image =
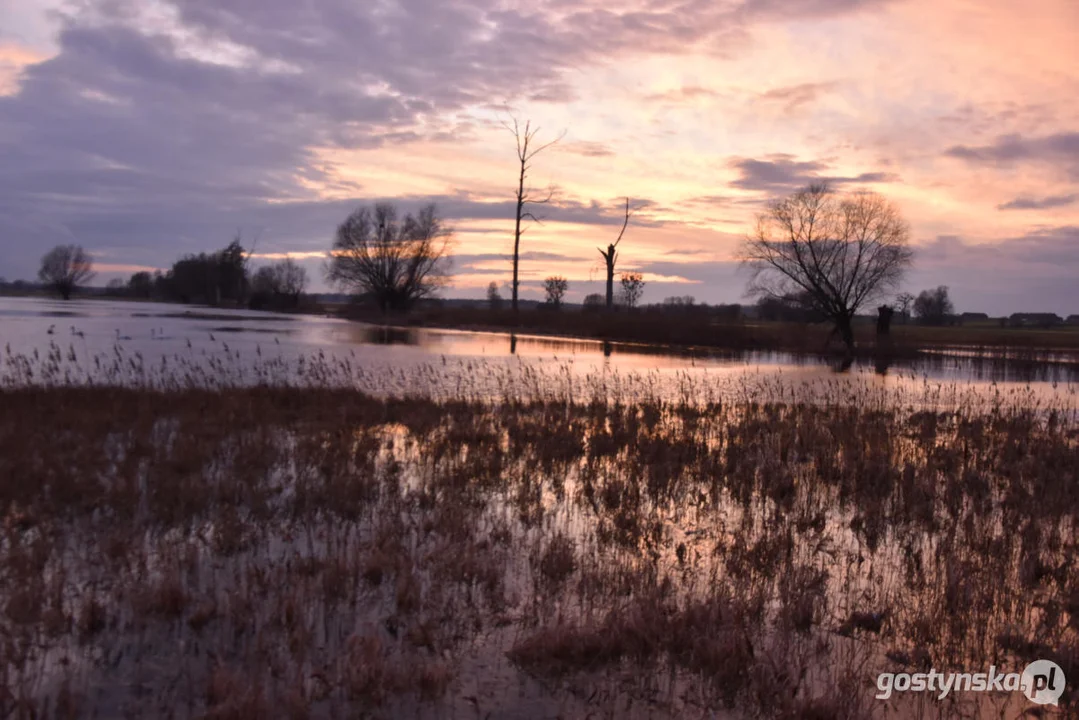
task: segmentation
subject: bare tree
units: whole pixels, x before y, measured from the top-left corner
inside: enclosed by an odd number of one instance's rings
[[[94,278],[93,265],[90,255],[79,245],[62,245],[55,247],[43,256],[38,274],[39,280],[58,292],[64,300],[68,300],[76,288]]]
[[[489,283],[487,290],[487,300],[490,310],[497,310],[501,308],[503,299],[500,293],[498,284],[494,281]]]
[[[308,281],[307,271],[290,257],[275,265],[277,270],[281,292],[296,299],[305,291]]]
[[[267,266],[260,267],[253,276],[251,283],[253,293],[265,299],[285,300],[292,305],[297,305],[306,287],[308,280],[306,269],[289,257],[284,260]]]
[[[813,184],[789,197],[775,201],[758,217],[756,231],[745,240],[741,259],[753,272],[748,292],[758,296],[779,298],[803,292],[814,308],[835,325],[850,355],[854,348],[852,321],[857,311],[868,301],[894,288],[911,262],[912,253],[908,246],[909,231],[896,206],[877,193],[857,192],[841,198],[825,184]]]
[[[372,211],[366,207],[357,209],[338,228],[326,274],[332,284],[366,294],[373,298],[383,311],[408,309],[417,301],[432,296],[448,283],[449,258],[452,230],[445,227],[433,204],[427,205],[416,215],[408,214],[402,221],[398,221],[396,207],[390,203],[377,203]]]
[[[954,312],[954,307],[949,295],[949,290],[947,286],[939,286],[935,289],[922,291],[913,302],[914,313],[921,323],[931,325],[943,325]]]
[[[140,271],[131,275],[127,284],[128,293],[134,297],[145,298],[150,298],[153,293],[154,285],[154,277],[149,271]]]
[[[915,298],[911,293],[906,292],[896,295],[896,301],[899,311],[904,323],[910,318],[912,305],[915,299]]]
[[[623,304],[628,308],[635,308],[639,302],[642,295],[645,284],[642,273],[637,272],[622,273],[620,277],[622,300]]]
[[[616,249],[622,238],[627,227],[631,215],[630,206],[630,200],[627,196],[625,199],[625,215],[623,224],[620,232],[615,242],[608,245],[606,252],[601,248],[597,248],[604,259],[606,268],[606,306],[607,310],[611,310],[613,305],[613,284],[615,265],[617,258],[617,254]]]
[[[546,302],[551,305],[556,309],[561,307],[562,300],[568,289],[568,282],[566,278],[559,276],[552,276],[544,279],[544,286],[546,297]]]
[[[507,120],[502,123],[505,128],[515,135],[519,170],[518,187],[516,193],[516,207],[513,257],[512,308],[515,314],[518,310],[519,272],[519,249],[521,237],[527,228],[522,227],[522,223],[527,220],[541,222],[533,213],[525,209],[527,205],[540,205],[549,203],[553,196],[553,189],[549,189],[544,196],[537,195],[534,189],[526,186],[526,182],[533,158],[541,152],[560,141],[565,135],[565,130],[552,141],[536,146],[533,141],[541,128],[531,128],[531,121],[526,121],[522,129],[518,120],[514,117],[511,124]]]

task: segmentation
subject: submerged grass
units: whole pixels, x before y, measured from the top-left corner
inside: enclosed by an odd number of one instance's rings
[[[1075,680],[1079,678],[1079,532],[1079,420],[1068,409],[994,401],[904,403],[854,387],[809,397],[791,389],[733,400],[614,391],[594,378],[543,396],[527,382],[486,394],[373,393],[310,380],[304,387],[101,386],[6,384],[0,404],[0,717],[120,717],[578,716],[832,718],[905,717],[1016,717],[1026,706],[1021,694],[874,697],[881,671],[1015,669],[1038,657],[1057,661],[1071,682],[1059,713],[1076,712]]]

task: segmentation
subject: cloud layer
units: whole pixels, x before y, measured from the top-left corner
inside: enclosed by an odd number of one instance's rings
[[[600,0],[320,0],[81,0],[60,8],[0,10],[0,273],[2,277],[33,277],[41,252],[57,242],[81,242],[105,267],[168,266],[179,254],[218,248],[239,230],[258,241],[258,255],[301,254],[315,271],[337,223],[357,204],[395,198],[407,206],[435,200],[458,230],[458,294],[480,295],[509,250],[514,172],[512,140],[498,124],[508,108],[539,123],[547,138],[566,127],[566,140],[535,160],[531,181],[560,187],[543,225],[528,229],[528,282],[551,272],[580,275],[583,291],[601,245],[620,222],[620,198],[629,194],[640,209],[624,246],[624,262],[655,277],[647,298],[689,281],[698,300],[741,300],[742,282],[730,272],[740,238],[764,201],[813,181],[880,191],[901,205],[923,250],[911,280],[964,273],[964,252],[940,253],[940,237],[959,237],[963,248],[988,248],[986,276],[1024,308],[1079,309],[1079,290],[1045,294],[1039,278],[1056,277],[1035,255],[1053,256],[1075,275],[1077,258],[1065,250],[1079,221],[1079,97],[1074,44],[1060,28],[1079,19],[1069,0],[1039,0],[1039,11],[1023,14],[1003,3],[979,3],[979,14],[925,0],[637,0],[616,11]],[[957,302],[993,312],[1009,310],[976,284],[958,291]]]

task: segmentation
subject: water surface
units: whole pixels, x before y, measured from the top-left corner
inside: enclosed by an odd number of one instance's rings
[[[384,376],[405,389],[416,382],[409,377],[425,375],[424,383],[470,382],[501,387],[509,376],[529,377],[532,384],[567,383],[568,392],[576,392],[573,382],[605,383],[635,382],[666,396],[698,392],[705,386],[726,398],[744,388],[747,380],[756,385],[829,387],[855,383],[886,391],[925,392],[929,386],[978,391],[986,395],[1023,393],[1042,401],[1075,402],[1079,370],[1073,362],[1021,362],[993,356],[934,352],[918,360],[899,363],[865,359],[843,374],[836,373],[833,359],[761,351],[677,350],[647,345],[508,333],[384,327],[325,317],[130,301],[0,298],[0,340],[7,354],[7,376],[11,376],[11,356],[43,358],[54,352],[67,365],[87,368],[112,362],[129,368],[204,367],[206,373],[231,374],[237,382],[264,381],[306,371],[312,360],[347,368],[347,375]],[[251,370],[257,366],[272,366],[272,373]]]

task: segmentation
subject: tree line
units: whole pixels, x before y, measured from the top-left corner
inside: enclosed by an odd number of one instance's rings
[[[916,296],[906,292],[899,293],[891,306],[901,322],[908,322],[913,319],[922,325],[937,326],[956,324],[962,317],[956,314],[947,286],[940,286],[933,289],[923,290]],[[818,308],[811,294],[801,291],[780,296],[764,295],[757,300],[755,313],[759,319],[772,321],[815,323],[826,321],[829,316]]]
[[[293,309],[300,306],[308,281],[307,271],[290,257],[252,270],[250,266],[251,251],[244,249],[240,236],[235,238],[224,248],[215,252],[184,255],[166,271],[141,271],[133,273],[126,282],[114,278],[106,288],[106,293],[113,296],[210,305],[246,306],[255,309]],[[38,275],[40,281],[66,300],[70,298],[75,289],[89,282],[94,276],[92,258],[80,245],[62,245],[54,248],[43,256]]]

